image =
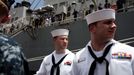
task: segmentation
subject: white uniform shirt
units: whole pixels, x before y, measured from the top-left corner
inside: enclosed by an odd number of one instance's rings
[[[112,40],[113,41],[110,41],[115,43],[111,48],[109,52],[105,58],[108,60],[109,64],[109,75],[134,75],[133,73],[134,71],[134,48],[130,46],[123,44],[120,43],[116,41]],[[76,53],[77,61],[77,75],[88,75],[89,71],[91,65],[94,60],[90,54],[88,50],[88,47],[87,46],[91,46],[91,42],[89,42],[85,48],[84,48],[78,52]],[[106,63],[104,62],[101,64],[97,63],[96,69],[95,70],[94,75],[105,75],[106,71]],[[94,52],[98,58],[99,57],[102,56],[104,51],[99,52],[95,52],[94,50]],[[109,42],[106,46],[109,44],[110,44]],[[106,48],[105,46],[104,50]]]
[[[44,58],[43,62],[42,62],[40,67],[36,74],[37,75],[50,75],[52,64],[53,66],[52,59],[52,54],[54,54],[55,59],[55,63],[57,63],[61,58],[67,54],[68,54],[64,59],[59,66],[60,68],[60,75],[74,75],[73,67],[75,60],[75,55],[70,51],[66,49],[65,52],[65,54],[56,54],[56,52],[55,51],[49,55]],[[56,75],[56,71],[55,69],[54,75]]]

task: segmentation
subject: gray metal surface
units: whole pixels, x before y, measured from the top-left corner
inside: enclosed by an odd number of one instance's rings
[[[51,30],[55,28],[63,27],[65,26],[61,26],[55,27],[56,26],[52,26],[48,27],[40,28],[36,29],[34,33],[36,34],[36,39],[31,39],[31,38],[28,34],[28,33],[24,31],[19,34],[18,35],[14,37],[22,46],[24,49],[24,53],[29,60],[30,71],[31,70],[32,70],[36,71],[39,67],[43,57],[48,54],[52,52],[54,48],[53,47],[52,38],[50,32]],[[86,21],[84,20],[81,20],[73,22],[70,23],[66,26],[65,27],[69,28],[70,32],[69,39],[69,44],[68,48],[71,50],[79,49],[85,46],[89,40],[89,33],[87,27]],[[130,42],[130,43],[127,44],[134,46],[134,43],[130,41],[134,41],[134,39],[133,38],[130,40],[123,40],[121,39],[126,39],[131,37],[134,37],[134,11],[131,12],[121,13],[117,14],[117,18],[116,23],[118,28],[117,29],[117,33],[115,37],[116,40],[121,40],[121,42]]]

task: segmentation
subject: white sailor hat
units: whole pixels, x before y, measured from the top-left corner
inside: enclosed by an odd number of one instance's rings
[[[58,29],[51,31],[52,37],[64,35],[68,36],[69,32],[69,30],[65,29]]]
[[[115,10],[113,9],[101,9],[103,10],[99,10],[89,14],[86,16],[86,20],[88,25],[95,22],[107,19],[115,19]]]

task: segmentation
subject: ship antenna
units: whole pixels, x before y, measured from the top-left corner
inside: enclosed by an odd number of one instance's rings
[[[41,1],[42,0],[39,0],[35,7],[34,8],[34,9],[38,6]]]

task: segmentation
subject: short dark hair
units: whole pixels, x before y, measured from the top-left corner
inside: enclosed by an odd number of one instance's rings
[[[6,4],[1,0],[0,1],[0,17],[8,14],[8,8]]]
[[[90,28],[90,26],[95,25],[98,23],[96,22],[92,23],[87,26]]]
[[[52,38],[55,39],[59,36],[55,36],[55,37]]]

